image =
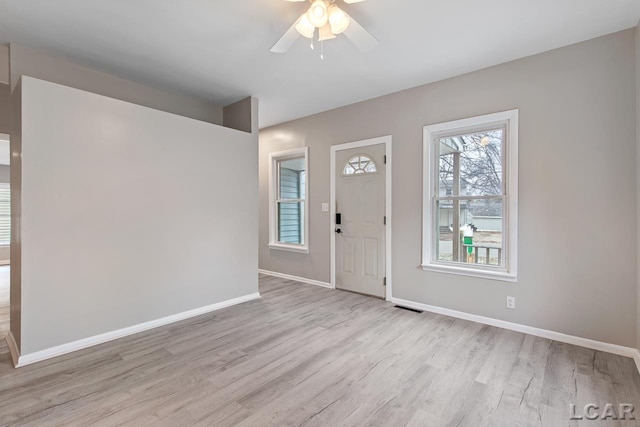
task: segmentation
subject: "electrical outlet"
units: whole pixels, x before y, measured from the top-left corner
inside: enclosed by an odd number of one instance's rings
[[[516,307],[516,298],[512,296],[507,296],[507,301],[506,305],[508,309],[515,309]]]

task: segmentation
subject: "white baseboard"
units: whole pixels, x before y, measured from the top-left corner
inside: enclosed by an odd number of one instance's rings
[[[406,307],[439,314],[471,321],[544,338],[605,352],[632,358],[635,362],[640,373],[640,351],[634,348],[617,345],[574,336],[558,332],[533,327],[501,320],[467,313],[436,306],[429,305],[412,301],[391,297],[389,302]],[[323,282],[282,273],[259,269],[259,273],[267,275],[286,279],[333,289],[330,283]]]
[[[635,362],[640,373],[640,354],[638,349],[602,342],[580,337],[573,336],[558,332],[532,327],[524,325],[476,315],[444,308],[392,297],[390,301],[397,305],[439,314],[506,329],[565,343],[632,358]]]
[[[315,280],[297,276],[260,269],[257,271],[262,274],[300,282],[302,283],[314,285],[326,288],[334,289],[333,288],[330,283]]]
[[[13,364],[17,367],[20,355],[17,344],[13,335],[10,330],[9,332],[5,339],[9,349],[12,358]]]
[[[159,319],[124,328],[64,344],[47,349],[28,354],[18,355],[16,345],[16,352],[17,360],[14,356],[14,364],[16,368],[21,367],[90,347],[162,326],[191,318],[242,303],[261,298],[260,293],[256,293],[244,296],[202,307],[169,316]],[[11,342],[9,346],[11,350]]]
[[[436,306],[429,305],[412,301],[391,297],[389,302],[406,307],[453,317],[523,333],[587,348],[632,358],[635,362],[637,368],[640,374],[640,351],[637,349],[575,336],[549,330],[542,329],[492,318],[467,313]],[[332,289],[331,284],[314,280],[282,273],[259,269],[259,273],[267,275],[319,286]]]

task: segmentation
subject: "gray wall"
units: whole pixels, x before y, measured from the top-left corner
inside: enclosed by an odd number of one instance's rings
[[[546,53],[264,129],[260,134],[260,268],[328,282],[330,278],[329,213],[321,213],[321,202],[329,202],[329,146],[389,134],[393,136],[393,293],[395,297],[631,347],[636,345],[636,200],[635,29],[631,29]],[[422,126],[516,108],[520,109],[519,256],[519,280],[517,284],[421,271],[422,187]],[[268,249],[268,153],[301,146],[310,146],[309,243],[309,255]],[[517,310],[506,310],[506,295],[517,296]],[[608,221],[612,208],[617,214],[615,225]]]
[[[9,86],[5,84],[0,84],[0,133],[9,134],[11,126],[10,122],[10,94],[11,94]]]
[[[9,84],[9,50],[8,46],[0,45],[0,84]]]
[[[255,133],[245,133],[24,76],[22,80],[22,135],[13,149],[21,148],[21,193],[22,197],[20,242],[15,248],[21,248],[21,353],[25,355],[54,346],[257,292],[258,199],[257,102],[253,103]],[[234,186],[219,185],[235,175]],[[239,163],[243,174],[237,174]]]
[[[251,98],[249,97],[232,104],[228,105],[223,108],[223,126],[246,132],[251,132],[252,128],[251,114],[252,104]]]
[[[636,29],[636,102],[636,147],[637,165],[636,169],[637,201],[637,221],[638,227],[637,231],[638,235],[637,239],[638,247],[637,269],[638,267],[637,277],[637,348],[640,349],[640,21]]]
[[[10,128],[11,124],[10,117],[10,90],[8,85],[9,79],[9,50],[7,46],[0,45],[0,133],[10,134]],[[9,166],[0,165],[0,182],[5,183],[10,182],[9,172],[10,174]],[[6,246],[0,246],[0,264],[8,262],[10,258],[10,249]]]
[[[10,246],[0,246],[0,266],[8,263],[10,259]],[[0,165],[0,183],[10,183],[10,167],[7,165]]]
[[[30,76],[126,101],[156,109],[212,123],[222,124],[223,116],[223,111],[222,107],[203,100],[164,91],[123,79],[36,51],[13,44],[10,45],[10,71],[11,87],[14,87],[20,76],[25,75]]]

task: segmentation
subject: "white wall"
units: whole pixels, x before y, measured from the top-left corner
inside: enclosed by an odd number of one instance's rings
[[[393,136],[393,291],[394,297],[631,347],[636,345],[636,194],[635,29],[631,29],[586,42],[268,128],[260,132],[260,268],[326,282],[330,281],[329,214],[321,212],[321,202],[329,202],[329,146],[389,134]],[[422,189],[422,126],[516,108],[520,109],[519,228],[519,280],[517,284],[421,271]],[[310,146],[309,182],[310,250],[308,255],[268,249],[268,153],[301,146]],[[517,297],[517,310],[506,310],[506,295]],[[616,223],[609,221],[612,208],[616,213]]]
[[[237,131],[24,76],[22,80],[21,135],[13,150],[21,148],[21,237],[21,283],[20,343],[22,356],[58,345],[257,292],[257,126],[254,134]],[[231,186],[228,176],[235,176]]]

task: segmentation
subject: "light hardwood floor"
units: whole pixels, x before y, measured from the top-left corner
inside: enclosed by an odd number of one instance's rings
[[[10,282],[10,266],[0,266],[0,341],[4,338],[8,332],[9,328],[9,312],[10,306],[9,302]]]
[[[6,345],[0,343],[0,425],[201,426],[336,426],[340,425],[421,426],[629,426],[635,422],[569,422],[569,403],[575,403],[580,408],[586,403],[633,403],[640,408],[640,378],[631,359],[435,314],[406,312],[378,299],[262,276],[260,280],[261,299],[20,369],[12,370]]]

